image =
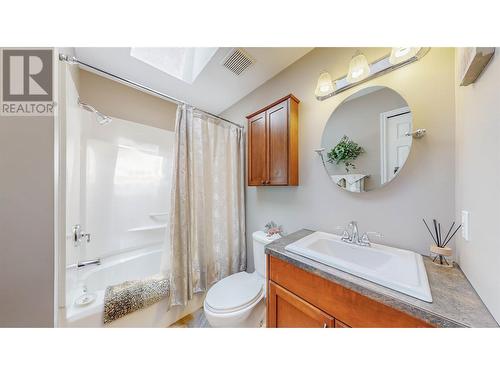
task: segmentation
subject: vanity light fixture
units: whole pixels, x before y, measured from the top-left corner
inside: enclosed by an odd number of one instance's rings
[[[319,76],[315,92],[316,97],[328,95],[335,91],[335,87],[331,77],[329,73],[325,71],[324,71]]]
[[[405,61],[408,60],[413,57],[418,53],[421,48],[422,47],[393,47],[389,58],[389,62],[393,65],[395,65]]]
[[[350,62],[348,74],[335,80],[331,80],[330,74],[323,72],[318,79],[318,83],[315,92],[316,99],[322,101],[370,80],[388,73],[419,60],[426,55],[430,48],[428,47],[396,47],[392,49],[391,53],[381,58],[370,63],[366,62],[366,57],[358,51]],[[322,88],[326,94],[319,89]]]
[[[364,55],[358,50],[351,60],[349,66],[349,70],[346,79],[348,83],[355,83],[363,80],[370,75],[370,67],[367,60],[365,55]]]

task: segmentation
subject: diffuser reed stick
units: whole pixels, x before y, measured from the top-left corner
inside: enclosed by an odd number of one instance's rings
[[[454,220],[450,228],[445,237],[444,242],[447,243],[447,241],[448,237],[452,230],[455,225],[455,221]]]
[[[447,241],[444,243],[443,247],[445,247],[457,232],[461,227],[461,225],[459,225]]]
[[[437,240],[434,237],[428,225],[425,220],[426,219],[422,219],[434,242],[437,244]]]

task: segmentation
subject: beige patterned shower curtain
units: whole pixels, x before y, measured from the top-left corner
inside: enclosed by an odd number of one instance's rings
[[[213,283],[233,273],[246,269],[245,224],[244,185],[244,135],[243,130],[221,120],[210,117],[187,105],[180,105],[177,112],[171,204],[170,225],[167,235],[167,262],[163,265],[170,281],[170,305],[185,305],[195,293],[206,291]]]

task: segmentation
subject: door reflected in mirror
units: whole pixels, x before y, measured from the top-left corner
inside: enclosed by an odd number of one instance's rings
[[[412,142],[412,113],[405,99],[395,91],[386,87],[376,86],[363,89],[351,95],[338,106],[328,120],[323,133],[322,140],[323,155],[325,168],[333,183],[346,190],[353,192],[362,192],[377,189],[389,182],[401,171],[410,153]]]

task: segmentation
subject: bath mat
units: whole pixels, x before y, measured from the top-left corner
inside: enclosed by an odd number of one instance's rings
[[[154,277],[142,280],[129,281],[116,285],[106,287],[104,301],[104,324],[109,323],[130,313],[146,307],[158,302],[169,295],[169,281],[164,278]]]

